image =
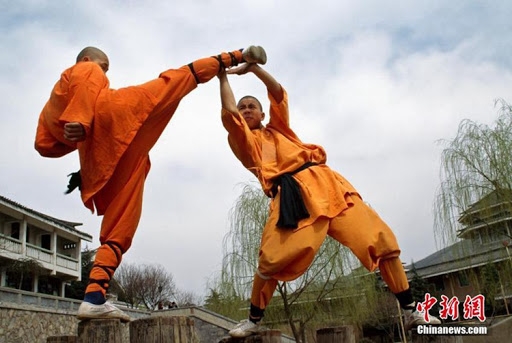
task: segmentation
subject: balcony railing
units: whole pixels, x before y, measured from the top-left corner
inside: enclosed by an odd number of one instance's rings
[[[52,261],[53,255],[51,251],[28,243],[26,245],[26,256],[34,259],[48,263],[52,263]]]
[[[57,266],[59,266],[68,269],[78,271],[78,261],[75,259],[63,255],[57,254]]]
[[[26,248],[25,255],[19,257],[26,257],[31,258],[39,262],[43,262],[52,265],[55,263],[56,266],[75,272],[79,270],[79,265],[78,260],[61,254],[56,254],[56,258],[54,263],[54,255],[52,251],[26,242]],[[4,250],[15,254],[22,255],[22,241],[0,234],[0,251]]]
[[[4,235],[0,233],[0,249],[4,249],[7,251],[18,254],[21,254],[22,250],[22,245],[21,241],[12,238]]]

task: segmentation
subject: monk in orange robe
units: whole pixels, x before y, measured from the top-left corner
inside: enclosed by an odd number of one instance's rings
[[[397,298],[406,314],[408,327],[426,322],[416,308],[404,269],[399,258],[400,250],[395,235],[375,211],[365,204],[356,189],[342,176],[326,165],[326,153],[321,146],[303,143],[289,126],[288,99],[286,91],[270,74],[257,64],[246,64],[219,74],[222,109],[222,122],[228,133],[228,142],[233,152],[243,165],[257,177],[265,194],[272,198],[269,217],[262,234],[257,271],[254,276],[249,317],[230,331],[232,337],[246,337],[259,330],[259,323],[275,291],[278,281],[291,281],[302,275],[309,267],[327,235],[348,247],[367,269],[373,271],[379,267],[383,279]],[[266,86],[270,103],[270,119],[266,126],[261,125],[265,115],[259,102],[254,96],[245,96],[236,102],[226,74],[243,74],[253,72]],[[437,318],[431,317],[430,323],[440,323]]]
[[[80,164],[80,172],[74,175],[71,181],[80,187],[82,201],[91,211],[103,216],[100,234],[100,246],[97,251],[83,302],[78,311],[78,319],[99,318],[117,318],[128,322],[130,317],[105,300],[109,283],[124,254],[130,247],[141,215],[144,183],[150,168],[149,153],[175,112],[182,98],[202,83],[209,81],[221,70],[245,62],[266,63],[266,53],[261,47],[251,46],[244,50],[237,50],[197,60],[178,69],[170,69],[161,73],[159,77],[143,84],[114,90],[109,88],[109,81],[106,76],[109,66],[109,59],[103,51],[94,47],[87,47],[78,54],[75,64],[62,73],[40,115],[35,140],[35,149],[44,157],[60,157],[78,149]]]

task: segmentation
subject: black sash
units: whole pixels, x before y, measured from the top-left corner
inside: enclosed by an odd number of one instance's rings
[[[274,180],[274,183],[271,191],[273,199],[277,194],[279,185],[281,189],[280,194],[280,209],[279,218],[277,224],[278,227],[283,228],[294,229],[298,227],[298,221],[309,217],[310,215],[304,203],[299,185],[292,175],[317,164],[318,163],[308,162],[297,169],[291,172],[283,174]]]
[[[70,193],[77,188],[79,188],[80,191],[81,189],[81,178],[80,169],[79,171],[69,174],[68,177],[70,176],[70,179],[67,188],[68,188],[65,194],[69,194]]]

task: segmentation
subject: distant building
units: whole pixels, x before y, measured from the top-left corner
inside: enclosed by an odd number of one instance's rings
[[[0,287],[6,287],[19,288],[21,283],[21,289],[29,291],[55,295],[65,297],[64,290],[67,282],[81,280],[81,259],[82,241],[92,242],[92,236],[76,229],[81,223],[70,222],[52,217],[28,208],[4,197],[0,196]],[[14,268],[15,265],[28,267],[21,279],[19,269]]]
[[[495,298],[501,305],[503,314],[510,314],[512,307],[512,260],[511,256],[512,242],[512,191],[494,191],[489,194],[471,206],[460,215],[459,222],[463,225],[457,234],[459,241],[424,258],[406,267],[410,279],[413,275],[413,266],[418,275],[433,286],[432,292],[451,297],[455,296],[462,302],[467,295],[474,297],[484,290],[485,281],[484,268],[490,268],[494,271],[496,284]]]

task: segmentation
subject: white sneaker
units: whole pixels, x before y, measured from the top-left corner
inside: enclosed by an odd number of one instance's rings
[[[131,320],[129,315],[126,314],[108,301],[103,304],[97,305],[83,301],[78,310],[77,318],[80,320],[93,319],[119,319],[123,322],[128,322]]]
[[[406,310],[404,311],[405,323],[405,329],[408,330],[419,325],[437,325],[441,324],[441,320],[436,317],[431,315],[429,315],[429,321],[426,321],[423,313],[416,310],[414,311],[410,310]]]
[[[240,338],[247,337],[251,335],[260,331],[260,325],[256,324],[251,321],[247,319],[243,320],[238,324],[231,330],[229,331],[229,335],[232,337]]]
[[[254,46],[252,45],[242,51],[244,61],[248,63],[256,63],[264,65],[267,61],[267,58],[265,50],[260,46]]]

